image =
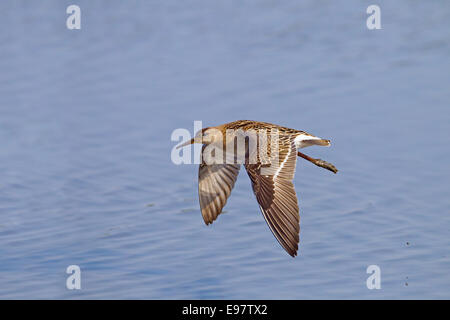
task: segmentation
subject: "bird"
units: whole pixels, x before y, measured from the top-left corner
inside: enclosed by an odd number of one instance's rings
[[[334,173],[338,171],[334,165],[321,159],[315,159],[297,150],[313,145],[324,146],[330,146],[330,140],[320,138],[306,132],[265,122],[246,120],[239,120],[217,126],[204,128],[198,131],[193,138],[177,146],[177,149],[196,143],[202,144],[201,160],[199,165],[198,178],[198,191],[201,214],[206,225],[212,224],[222,212],[236,182],[241,166],[244,166],[250,179],[253,191],[263,216],[271,231],[279,243],[290,256],[295,257],[298,251],[300,228],[299,208],[296,193],[293,182],[296,166],[297,156],[309,161]]]

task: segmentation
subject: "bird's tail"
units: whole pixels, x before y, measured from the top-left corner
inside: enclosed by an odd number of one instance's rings
[[[301,134],[295,138],[295,141],[297,148],[302,148],[314,145],[323,146],[329,146],[331,145],[331,141],[327,139],[323,139],[315,136],[305,134]]]

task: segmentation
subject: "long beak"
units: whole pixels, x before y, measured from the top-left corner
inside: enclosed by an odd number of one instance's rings
[[[176,149],[182,148],[182,147],[190,145],[196,142],[195,138],[191,138],[193,139],[189,140],[182,144],[176,147]]]

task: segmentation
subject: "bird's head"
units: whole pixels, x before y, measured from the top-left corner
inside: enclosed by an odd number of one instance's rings
[[[188,145],[196,143],[204,144],[208,144],[219,141],[222,141],[223,137],[222,132],[218,129],[214,127],[207,127],[209,128],[204,128],[200,130],[196,133],[195,137],[189,140],[178,146],[177,145],[177,149],[181,148]]]

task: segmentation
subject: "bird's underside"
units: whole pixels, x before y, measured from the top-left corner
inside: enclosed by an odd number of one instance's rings
[[[258,161],[250,163],[247,161],[243,163],[251,182],[253,191],[262,213],[272,233],[284,249],[293,257],[297,255],[299,239],[299,210],[297,198],[293,182],[295,172],[297,155],[318,165],[336,173],[337,171],[334,166],[322,160],[311,158],[297,151],[300,146],[297,137],[301,135],[310,136],[317,140],[305,146],[314,144],[323,145],[329,145],[329,141],[321,139],[300,131],[280,127],[285,130],[277,138],[279,158],[268,161],[269,157],[258,157]],[[204,221],[207,225],[213,223],[221,212],[229,197],[236,181],[240,169],[241,163],[206,164],[203,160],[199,167],[199,200],[202,214]],[[206,145],[203,145],[202,154],[205,150]]]

